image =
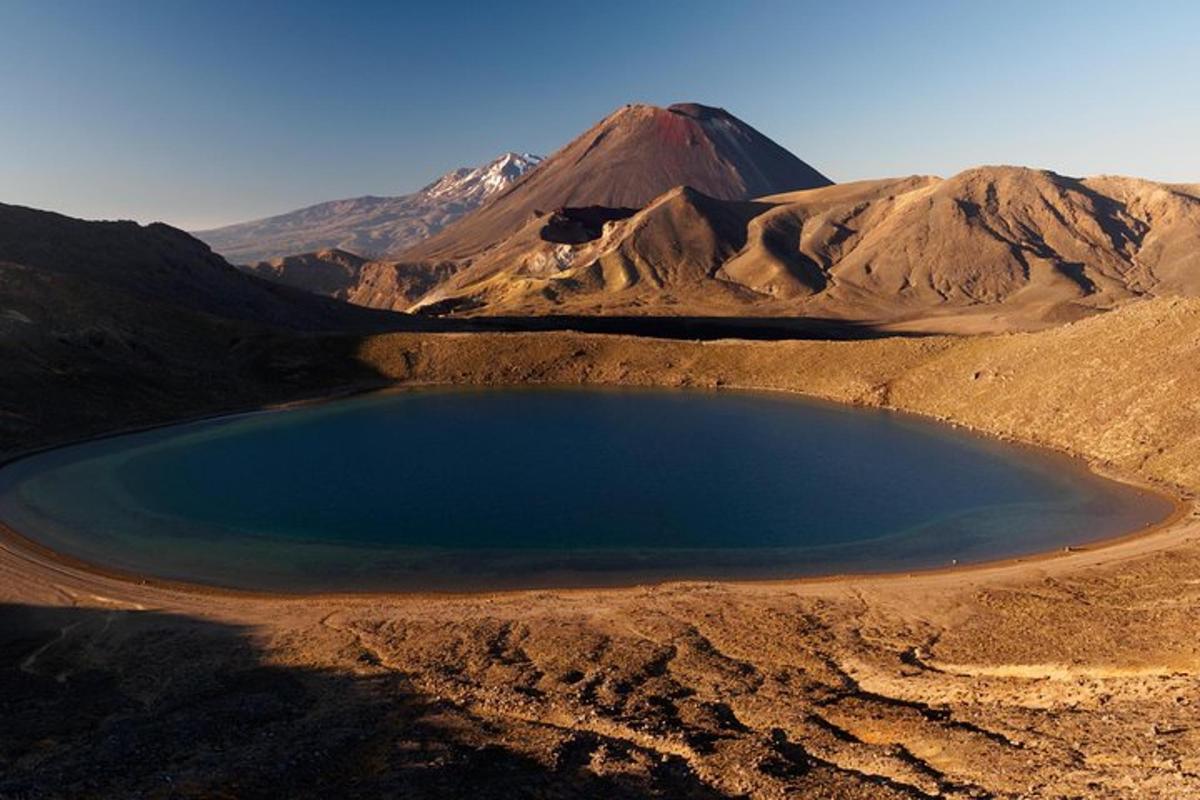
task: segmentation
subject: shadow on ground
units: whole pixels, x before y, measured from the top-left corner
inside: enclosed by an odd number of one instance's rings
[[[365,665],[361,674],[271,664],[250,630],[166,613],[9,605],[0,609],[0,798],[106,797],[280,797],[545,798],[721,797],[676,759],[663,759],[632,774],[600,776],[587,768],[593,750],[584,735],[575,735],[540,761],[488,732],[487,723],[450,704],[418,694],[403,675]]]
[[[738,339],[763,341],[816,340],[849,341],[895,337],[914,338],[936,335],[924,332],[889,330],[868,322],[815,317],[702,317],[545,315],[533,317],[487,316],[430,318],[422,329],[420,322],[409,323],[420,330],[468,332],[475,331],[528,332],[569,331],[584,333],[614,334],[669,339],[692,340]]]

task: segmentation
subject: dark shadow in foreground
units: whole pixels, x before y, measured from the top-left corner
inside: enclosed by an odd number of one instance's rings
[[[595,735],[546,727],[553,745],[536,757],[510,743],[522,739],[446,701],[422,695],[403,674],[381,668],[363,652],[361,672],[270,664],[249,629],[160,612],[47,607],[0,604],[0,798],[230,797],[581,798],[687,797],[714,798],[723,796],[702,782],[678,756],[648,761],[617,739],[602,742],[608,758],[628,758],[635,771],[601,776],[587,767],[601,743]],[[327,643],[331,653],[345,646]]]
[[[891,337],[916,338],[937,335],[929,332],[888,330],[870,322],[812,317],[573,316],[568,314],[524,317],[492,316],[457,317],[450,316],[430,318],[426,331],[478,332],[482,331],[529,332],[570,331],[582,333],[616,334],[655,338],[691,340],[740,339],[766,341],[805,340],[827,340],[840,341],[878,339]],[[421,329],[421,322],[412,322],[413,327]]]

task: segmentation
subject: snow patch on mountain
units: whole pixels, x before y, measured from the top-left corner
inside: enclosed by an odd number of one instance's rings
[[[486,199],[510,186],[539,164],[543,158],[532,154],[508,152],[488,164],[474,169],[462,168],[450,172],[423,190],[426,195],[434,199],[452,196],[461,201],[469,198]]]
[[[493,196],[507,190],[540,164],[542,157],[528,153],[507,152],[483,166],[457,168],[418,191],[408,195],[391,197],[365,196],[327,202],[270,218],[194,233],[231,262],[246,264],[327,249],[339,249],[370,258],[387,258],[398,254],[478,208]]]

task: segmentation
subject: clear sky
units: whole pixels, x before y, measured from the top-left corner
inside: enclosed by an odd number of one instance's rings
[[[690,100],[723,106],[838,181],[912,173],[948,174],[981,163],[1016,163],[1072,174],[1120,173],[1180,182],[1200,182],[1200,2],[926,0],[863,2],[622,0],[530,2],[288,2],[204,0],[0,0],[0,200],[92,218],[160,219],[191,229],[269,215],[331,198],[410,192],[452,167],[482,162],[507,149],[548,154],[619,105],[633,101],[661,104]]]

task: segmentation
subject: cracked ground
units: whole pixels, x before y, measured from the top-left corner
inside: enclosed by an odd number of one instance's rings
[[[1200,551],[1184,531],[1022,566],[955,573],[789,584],[678,584],[650,589],[295,600],[217,594],[204,596],[125,584],[5,551],[1,563],[9,598],[0,607],[0,673],[3,677],[0,797],[270,797],[281,796],[526,797],[1164,797],[1200,796],[1200,720],[1197,716],[1195,625],[1200,614]]]

